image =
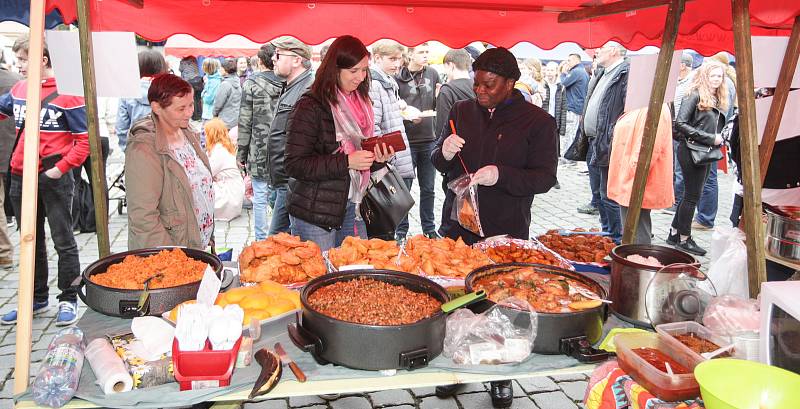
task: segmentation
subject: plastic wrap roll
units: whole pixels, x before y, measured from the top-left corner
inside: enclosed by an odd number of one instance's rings
[[[85,356],[97,378],[97,383],[102,389],[105,394],[110,394],[131,391],[133,387],[133,380],[124,363],[114,350],[109,341],[104,338],[97,338],[88,344],[85,351]]]

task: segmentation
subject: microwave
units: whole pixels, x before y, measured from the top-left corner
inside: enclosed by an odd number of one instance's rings
[[[761,325],[759,345],[759,356],[762,363],[779,367],[800,374],[800,281],[783,281],[779,282],[767,282],[762,284],[760,297],[761,301]]]

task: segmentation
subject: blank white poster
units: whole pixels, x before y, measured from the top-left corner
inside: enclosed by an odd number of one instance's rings
[[[134,32],[93,32],[93,50],[97,96],[102,97],[133,98],[140,96],[139,73],[138,60]],[[47,38],[48,48],[56,78],[58,92],[63,95],[83,96],[84,94],[78,31],[63,31],[47,30]]]

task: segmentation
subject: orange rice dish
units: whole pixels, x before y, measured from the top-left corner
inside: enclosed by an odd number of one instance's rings
[[[149,289],[173,287],[200,281],[208,264],[189,257],[179,248],[171,250],[163,250],[155,255],[144,257],[132,255],[125,257],[122,262],[109,266],[106,272],[90,276],[90,280],[96,284],[112,288],[140,290],[144,289],[144,282],[151,277],[161,274],[161,276],[151,279]]]

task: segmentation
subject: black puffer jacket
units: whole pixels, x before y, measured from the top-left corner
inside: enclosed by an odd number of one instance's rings
[[[329,105],[309,92],[302,96],[297,102],[288,119],[285,155],[285,168],[289,178],[287,200],[290,215],[326,229],[337,229],[342,226],[348,199],[350,180],[347,155],[337,151],[341,145],[336,141],[335,123]],[[371,172],[386,166],[381,163],[374,163]]]
[[[680,110],[677,115],[675,121],[675,128],[681,135],[683,139],[690,139],[697,143],[709,146],[714,146],[716,134],[720,134],[726,123],[726,115],[716,108],[700,111],[697,107],[700,100],[699,93],[695,90],[690,94],[685,96],[681,103]]]
[[[311,70],[307,70],[285,86],[276,104],[274,115],[270,128],[267,149],[268,160],[267,165],[270,183],[274,186],[282,187],[286,185],[288,181],[287,171],[285,169],[285,148],[287,137],[287,129],[288,119],[297,101],[310,87],[313,82],[314,78],[311,74]]]

